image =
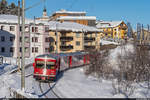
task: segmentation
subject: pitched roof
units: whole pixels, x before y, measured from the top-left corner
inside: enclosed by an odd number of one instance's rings
[[[104,28],[115,27],[122,23],[124,21],[98,21],[96,27],[99,28]]]

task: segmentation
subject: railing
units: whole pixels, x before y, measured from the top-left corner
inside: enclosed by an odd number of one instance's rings
[[[60,49],[63,51],[69,50],[74,48],[73,47],[72,45],[60,45]]]
[[[84,40],[87,41],[95,41],[95,37],[84,37]]]
[[[92,45],[88,45],[90,46],[85,45],[84,48],[87,49],[95,49],[96,47]]]
[[[68,37],[63,36],[61,38],[60,36],[60,41],[72,41],[73,39],[73,37],[70,37],[66,36]]]

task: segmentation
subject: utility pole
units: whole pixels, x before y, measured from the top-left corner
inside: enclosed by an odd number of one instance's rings
[[[149,24],[147,24],[148,29],[147,36],[147,43],[149,46],[150,37],[149,28]]]
[[[19,42],[20,36],[20,0],[18,0],[18,30],[17,39],[17,43],[18,49],[17,47],[18,51],[17,49],[18,55],[18,60],[17,58],[18,62],[17,60],[18,64],[18,71],[20,71],[20,40]]]
[[[84,52],[84,43],[85,45],[84,40],[84,30],[82,28],[82,49]]]
[[[57,26],[57,20],[56,22],[56,53],[58,53],[58,39]]]
[[[35,37],[36,32],[35,34],[36,31],[35,30],[36,30],[35,25],[35,15],[34,17],[34,33],[33,31],[34,36],[33,41],[34,39],[34,59],[35,57],[35,39],[36,41]]]
[[[25,28],[25,0],[22,0],[22,61],[21,65],[22,63],[21,68],[22,66],[21,75],[21,90],[24,91],[25,89],[25,48],[24,44],[25,42],[24,38]]]

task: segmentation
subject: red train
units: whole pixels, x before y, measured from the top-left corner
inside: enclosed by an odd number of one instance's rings
[[[33,63],[34,71],[34,75],[33,75],[36,80],[49,81],[54,81],[56,79],[56,75],[61,71],[65,70],[69,68],[80,66],[87,64],[89,64],[89,57],[87,53],[83,52],[76,52],[74,53],[63,53],[55,54],[57,53],[52,54],[48,54],[40,55],[35,58],[35,62]]]

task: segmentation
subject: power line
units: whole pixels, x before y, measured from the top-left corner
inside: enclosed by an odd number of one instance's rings
[[[46,0],[40,0],[40,1],[36,3],[31,6],[29,6],[29,7],[25,9],[25,11],[30,9],[41,4],[41,2],[44,2],[45,4]]]

